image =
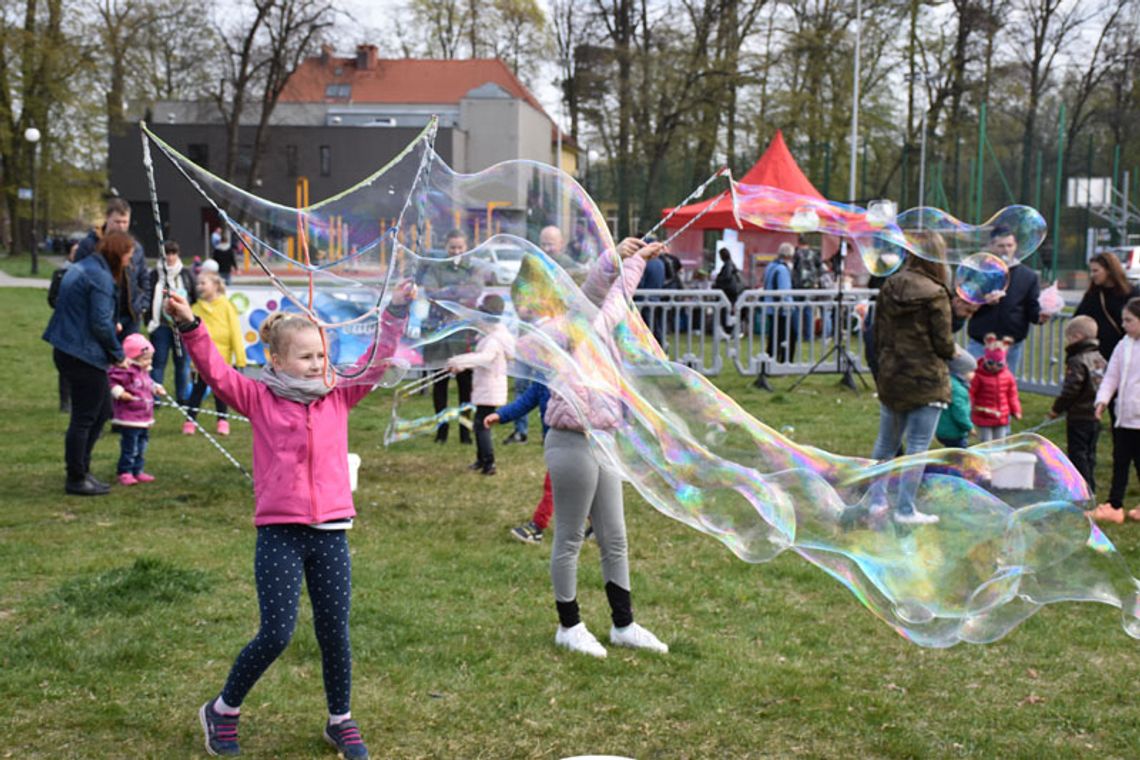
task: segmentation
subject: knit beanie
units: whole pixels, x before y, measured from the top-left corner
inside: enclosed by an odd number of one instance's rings
[[[968,374],[976,370],[976,361],[973,356],[964,351],[960,351],[948,363],[950,373],[962,379]]]

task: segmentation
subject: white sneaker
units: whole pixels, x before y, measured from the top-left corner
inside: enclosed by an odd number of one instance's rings
[[[611,626],[610,637],[610,644],[617,646],[622,646],[637,649],[645,649],[661,653],[668,653],[668,646],[662,642],[653,634],[635,622],[621,628]]]
[[[939,523],[939,516],[920,512],[916,510],[907,513],[893,512],[893,519],[895,523],[906,525],[927,525]]]
[[[568,629],[560,625],[556,633],[555,640],[556,645],[563,647],[572,651],[586,654],[603,659],[608,655],[606,650],[586,627],[584,623],[580,623]]]

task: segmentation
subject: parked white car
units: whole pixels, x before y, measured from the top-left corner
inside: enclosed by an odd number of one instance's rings
[[[1126,275],[1129,281],[1134,284],[1140,284],[1140,246],[1120,248],[1113,251],[1120,259]]]
[[[499,243],[494,243],[480,247],[471,254],[475,259],[485,264],[491,270],[493,282],[487,283],[506,286],[511,285],[517,277],[521,267],[521,263],[526,252],[520,247]]]

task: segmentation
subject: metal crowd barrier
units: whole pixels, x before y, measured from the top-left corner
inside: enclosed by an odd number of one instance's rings
[[[670,359],[683,364],[708,376],[721,373],[725,359],[724,345],[730,340],[732,327],[724,316],[732,312],[732,307],[723,292],[716,290],[656,290],[645,289],[634,292],[634,302],[638,307],[645,322],[650,328]]]
[[[838,372],[840,364],[833,349],[840,338],[858,370],[870,374],[863,336],[864,319],[874,314],[876,289],[846,289],[840,302],[834,290],[744,291],[733,306],[719,290],[637,290],[633,299],[671,360],[678,361],[708,376],[719,374],[729,361],[744,376],[786,376],[802,374],[815,367],[817,373]],[[1064,376],[1064,328],[1071,316],[1070,309],[1045,324],[1032,326],[1026,341],[1018,379],[1021,390],[1047,395],[1058,395]],[[965,347],[968,338],[963,328],[955,338]]]

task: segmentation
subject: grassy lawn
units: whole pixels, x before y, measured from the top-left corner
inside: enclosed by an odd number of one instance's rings
[[[49,279],[56,267],[41,253],[38,263],[38,273],[32,275],[31,270],[31,256],[27,253],[12,255],[5,253],[0,253],[0,270],[13,277],[28,278],[33,277],[43,279]]]
[[[379,391],[352,417],[350,449],[362,454],[357,524],[350,536],[354,560],[354,711],[376,758],[553,758],[594,753],[644,758],[777,757],[1135,757],[1140,744],[1135,685],[1140,678],[1137,643],[1122,632],[1117,609],[1093,604],[1052,605],[996,644],[935,651],[912,646],[872,616],[839,584],[793,555],[757,567],[738,560],[713,540],[658,514],[626,487],[637,618],[672,646],[667,657],[613,650],[604,662],[566,653],[552,645],[556,619],[548,575],[549,545],[525,546],[508,539],[507,529],[528,517],[541,491],[543,463],[537,443],[499,449],[499,476],[488,479],[467,473],[474,451],[453,441],[441,449],[426,438],[382,448],[390,397]],[[195,757],[204,755],[195,710],[219,690],[234,656],[257,628],[251,495],[244,478],[200,437],[182,437],[177,411],[161,409],[147,458],[158,481],[90,500],[63,495],[62,432],[49,347],[38,338],[49,315],[42,291],[0,290],[0,365],[3,369],[0,417],[0,697],[6,705],[0,743],[3,757]],[[241,742],[248,757],[330,758],[319,734],[325,716],[319,657],[306,601],[292,645],[251,693],[245,705]],[[877,428],[877,401],[837,388],[834,376],[814,377],[794,393],[756,391],[729,366],[717,381],[757,417],[801,440],[841,453],[868,454]],[[583,550],[579,594],[585,621],[597,635],[609,629],[596,545]],[[111,434],[96,447],[94,473],[109,479],[119,448]],[[1137,527],[1107,529],[1136,569]],[[249,430],[237,423],[227,446],[249,466]],[[1027,394],[1025,428],[1042,419],[1050,401]],[[1103,436],[1098,477],[1106,489],[1111,449]],[[1064,426],[1043,431],[1063,442]]]

